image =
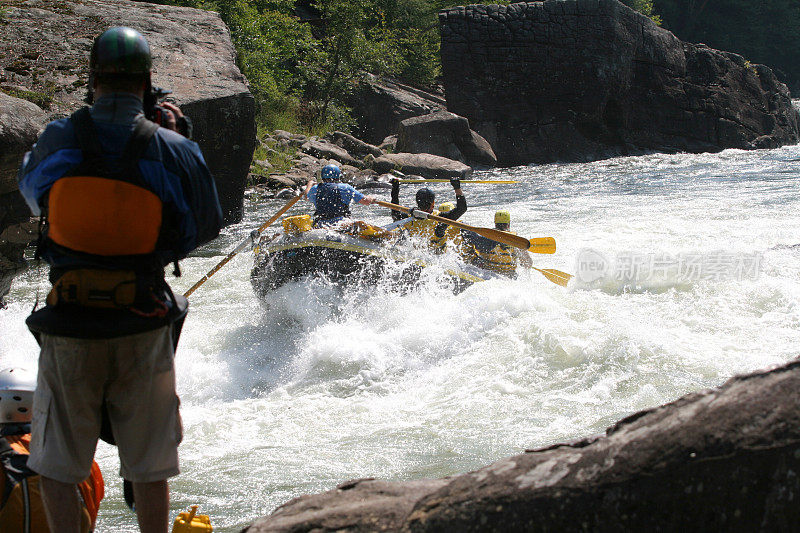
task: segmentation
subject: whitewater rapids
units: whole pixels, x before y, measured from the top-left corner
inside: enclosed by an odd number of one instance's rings
[[[554,256],[534,256],[534,266],[576,273],[587,267],[578,260],[594,253],[611,261],[634,257],[699,257],[706,267],[716,256],[748,262],[748,269],[704,276],[698,271],[617,276],[612,269],[592,282],[575,279],[569,289],[558,287],[536,272],[524,272],[518,279],[477,284],[456,296],[436,282],[436,268],[417,289],[401,294],[384,285],[347,291],[319,279],[286,285],[260,303],[249,284],[252,254],[242,253],[195,293],[176,359],[185,435],[180,449],[182,474],[171,482],[173,514],[197,502],[218,531],[236,531],[293,496],[330,489],[347,478],[372,477],[400,480],[450,475],[473,469],[522,450],[595,434],[632,412],[671,401],[689,392],[720,385],[731,376],[787,362],[800,354],[800,146],[772,150],[628,157],[583,164],[533,166],[476,173],[475,179],[519,179],[519,185],[463,185],[470,208],[461,221],[489,227],[496,208],[509,209],[514,231],[525,236],[554,236],[559,248]],[[0,312],[0,366],[35,367],[38,349],[24,325],[39,286],[45,291],[43,275],[33,269],[14,282],[7,309]],[[182,263],[183,277],[172,282],[177,292],[188,288],[284,202],[250,198],[244,222],[225,229],[222,237]],[[108,485],[97,531],[136,531],[134,515],[123,506],[115,449],[101,443],[97,456]],[[379,224],[391,220],[383,208],[356,206],[353,214]],[[441,200],[453,198],[448,183],[433,187]],[[414,185],[401,190],[402,204],[413,201]],[[311,212],[309,203],[300,203],[291,213]]]

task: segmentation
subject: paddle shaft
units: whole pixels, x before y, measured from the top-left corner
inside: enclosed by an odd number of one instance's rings
[[[472,226],[440,216],[428,213],[427,218],[437,222],[444,223],[462,229],[468,230],[495,241],[525,250],[531,249],[531,242],[526,238],[496,229],[476,227]],[[375,200],[375,203],[393,210],[411,214],[411,209],[388,202],[380,200]]]
[[[272,217],[262,224],[258,229],[253,232],[221,261],[189,289],[184,293],[184,297],[188,297],[235,256],[243,250],[262,232],[293,206],[304,195],[300,195],[292,198]]]

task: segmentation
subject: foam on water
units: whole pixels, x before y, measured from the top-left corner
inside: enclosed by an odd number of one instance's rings
[[[400,293],[389,283],[344,289],[321,279],[287,284],[260,303],[250,285],[251,255],[241,254],[195,293],[176,359],[185,435],[181,448],[182,474],[172,482],[173,510],[198,502],[212,516],[216,531],[234,531],[295,495],[329,489],[345,479],[360,477],[407,479],[448,475],[472,469],[521,450],[598,433],[629,413],[668,402],[690,391],[718,385],[735,374],[780,364],[796,357],[800,331],[800,238],[799,147],[778,150],[694,155],[649,155],[582,164],[522,167],[481,173],[480,178],[519,179],[518,186],[464,185],[470,208],[462,221],[487,227],[497,206],[511,209],[515,231],[526,236],[556,236],[559,252],[553,256],[534,256],[534,266],[575,272],[580,251],[591,248],[612,259],[628,252],[655,254],[704,253],[761,254],[758,276],[739,279],[691,279],[669,274],[627,280],[608,275],[596,283],[573,282],[565,291],[534,271],[515,279],[480,283],[455,296],[441,281],[451,257],[428,271],[419,285]],[[36,277],[31,271],[14,283],[8,309],[0,313],[0,365],[35,366],[37,347],[22,323],[34,300]],[[184,291],[283,202],[252,202],[244,222],[225,230],[222,239],[181,264],[185,275],[173,285]],[[98,530],[135,531],[135,519],[123,506],[114,448],[101,444],[97,455],[110,486]],[[388,223],[389,216],[358,205],[355,214]],[[447,184],[433,187],[441,197],[453,194]],[[415,189],[403,190],[403,201],[409,203]]]

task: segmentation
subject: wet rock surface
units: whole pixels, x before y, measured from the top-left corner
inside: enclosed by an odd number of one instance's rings
[[[606,434],[531,451],[496,462],[479,470],[450,478],[407,482],[353,481],[326,493],[295,498],[252,525],[247,532],[330,531],[398,531],[407,532],[484,531],[509,532],[552,531],[795,531],[800,512],[796,502],[800,492],[800,362],[796,361],[781,367],[734,378],[718,388],[694,393],[666,405],[633,414],[607,430]]]
[[[753,64],[738,55],[683,42],[642,15],[615,0],[550,0],[506,5],[469,5],[440,12],[441,50],[447,109],[468,119],[471,126],[491,144],[502,166],[559,161],[583,161],[650,151],[701,152],[733,148],[749,149],[774,147],[798,141],[798,112],[791,105],[789,91],[766,66]]]

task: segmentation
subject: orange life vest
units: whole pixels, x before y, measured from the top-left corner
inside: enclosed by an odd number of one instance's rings
[[[48,237],[55,243],[75,251],[104,256],[139,255],[154,252],[161,225],[162,215],[162,202],[155,194],[139,186],[109,178],[86,176],[72,176],[58,179],[51,188],[48,203]]]
[[[155,250],[161,232],[163,204],[161,199],[146,186],[138,168],[138,162],[158,127],[153,123],[140,118],[121,156],[119,172],[111,172],[107,167],[88,108],[82,108],[71,117],[85,159],[71,174],[55,181],[50,190],[47,203],[48,239],[54,243],[69,250],[105,257],[152,254]]]
[[[26,467],[30,443],[30,434],[0,437],[0,493],[0,533],[50,533],[43,506],[39,484],[40,476]],[[83,504],[81,512],[81,533],[94,530],[100,502],[104,496],[104,482],[98,464],[93,461],[89,477],[78,485]]]

